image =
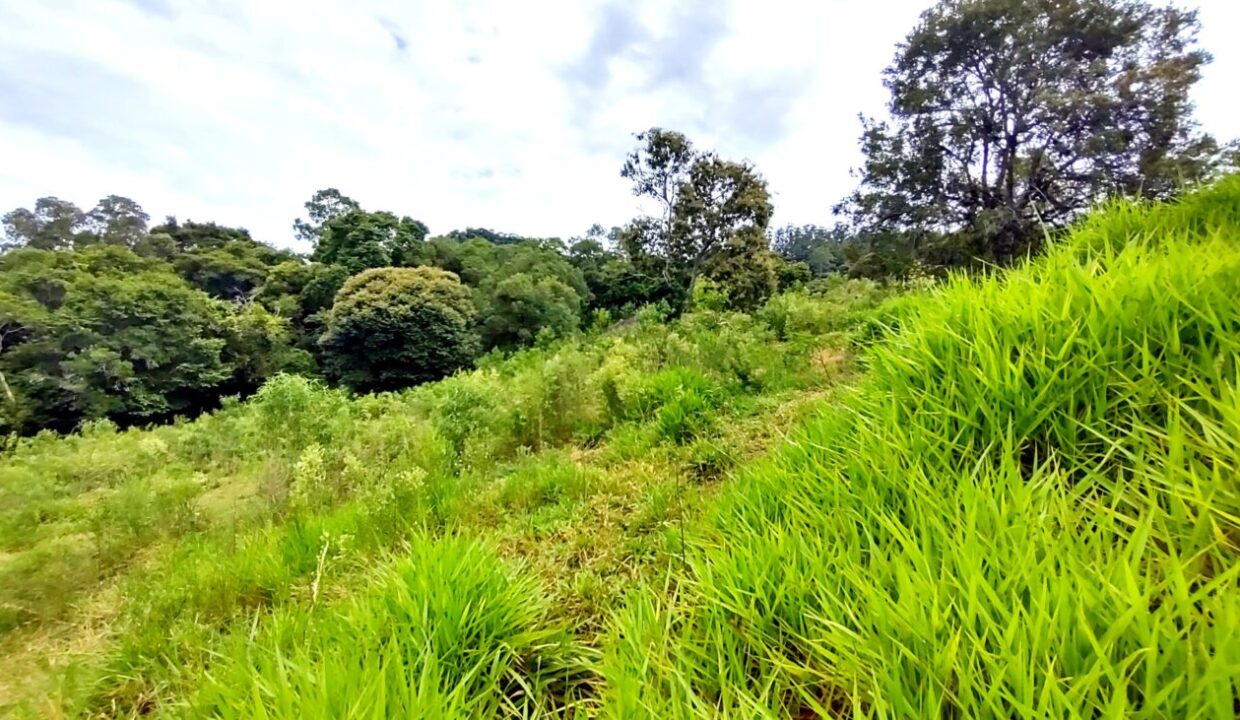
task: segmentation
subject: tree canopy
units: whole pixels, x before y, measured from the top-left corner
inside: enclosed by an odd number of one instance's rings
[[[633,193],[656,204],[660,215],[638,218],[620,233],[620,244],[634,265],[682,289],[682,298],[688,299],[698,278],[704,276],[720,282],[726,292],[731,293],[738,305],[751,306],[774,290],[775,277],[767,246],[766,231],[773,209],[766,183],[750,164],[721,159],[716,153],[697,150],[684,134],[657,127],[636,135],[640,146],[628,156],[621,175],[633,183]]]
[[[901,231],[916,248],[946,240],[963,247],[964,255],[1005,263],[1037,247],[1046,229],[1062,226],[1099,199],[1116,193],[1164,198],[1186,182],[1205,178],[1218,160],[1218,145],[1192,122],[1189,92],[1210,56],[1195,46],[1199,24],[1196,13],[1140,0],[943,0],[924,13],[883,75],[890,94],[890,120],[865,120],[860,189],[837,208],[871,232]]]
[[[398,389],[417,383],[438,379],[468,365],[477,352],[477,340],[473,330],[476,312],[469,292],[454,274],[432,267],[376,268],[364,271],[346,281],[336,298],[320,342],[324,351],[326,369],[329,374],[352,389],[366,392]]]
[[[263,360],[239,346],[233,308],[187,285],[165,262],[140,257],[123,248],[100,245],[69,253],[27,248],[0,255],[0,366],[5,378],[5,408],[0,424],[9,431],[34,428],[73,429],[80,421],[105,417],[121,423],[147,422],[195,412],[213,406],[222,392],[252,387],[280,369],[280,362],[295,360],[286,353],[287,323],[272,317],[262,329],[246,328],[247,342],[261,341],[273,357]]]

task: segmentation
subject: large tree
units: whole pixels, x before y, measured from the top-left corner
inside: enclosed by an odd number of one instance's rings
[[[1047,228],[1063,225],[1100,198],[1119,193],[1161,198],[1210,172],[1219,147],[1192,122],[1189,92],[1209,56],[1194,45],[1199,25],[1196,13],[1139,0],[943,0],[924,13],[885,72],[885,84],[891,94],[889,122],[864,121],[862,187],[839,207],[872,232],[906,232],[915,244],[947,238],[984,260],[1006,262],[1036,247]]]
[[[94,241],[131,248],[135,248],[147,234],[149,216],[138,203],[131,199],[115,195],[109,195],[98,202],[85,218],[87,230],[93,237]]]
[[[636,267],[645,269],[684,289],[682,297],[688,299],[699,276],[720,280],[739,304],[750,304],[763,298],[774,289],[775,277],[765,235],[773,209],[766,183],[750,164],[722,159],[713,152],[698,151],[682,133],[656,128],[636,135],[640,145],[628,158],[621,175],[632,182],[635,194],[656,203],[660,215],[637,219],[618,234],[620,243]]]
[[[387,211],[372,212],[353,210],[330,219],[320,228],[312,257],[313,261],[343,266],[353,273],[372,268],[411,265],[416,264],[428,229],[423,223],[408,217],[399,217]]]
[[[304,205],[309,219],[295,219],[293,225],[295,234],[298,239],[312,244],[317,241],[325,224],[333,218],[361,209],[359,203],[333,187],[317,191]]]
[[[779,256],[792,263],[805,263],[815,276],[847,272],[848,268],[845,251],[849,245],[856,242],[856,237],[849,227],[841,223],[829,228],[810,224],[800,226],[788,225],[771,232],[771,247]]]
[[[4,215],[2,219],[5,232],[4,248],[26,247],[43,250],[57,250],[73,248],[83,231],[87,216],[74,203],[54,197],[43,197],[36,201],[34,209],[17,208]]]
[[[554,337],[568,335],[580,325],[581,297],[575,290],[552,276],[537,277],[526,273],[516,273],[499,282],[491,294],[481,325],[482,340],[486,348],[505,348],[531,344],[544,332]]]

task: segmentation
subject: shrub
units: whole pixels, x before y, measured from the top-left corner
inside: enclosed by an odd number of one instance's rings
[[[201,713],[220,718],[437,717],[526,717],[551,710],[569,700],[574,679],[580,677],[582,666],[563,629],[549,622],[549,604],[531,579],[502,565],[489,548],[469,540],[416,537],[405,558],[375,578],[370,591],[329,608],[297,607],[273,616],[253,642],[243,637],[226,653],[222,667],[194,704]]]
[[[469,292],[452,273],[429,267],[411,268],[378,268],[364,271],[346,281],[338,294],[327,321],[327,327],[320,341],[328,373],[352,389],[365,392],[397,389],[441,378],[469,364],[477,351],[477,339],[472,330],[476,312]]]

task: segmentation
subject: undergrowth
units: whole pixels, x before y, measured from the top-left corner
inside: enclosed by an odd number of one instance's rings
[[[0,463],[0,617],[7,710],[48,716],[803,718],[1234,718],[1240,705],[1240,447],[1240,177],[1162,205],[1119,203],[1093,214],[1043,256],[1012,271],[951,279],[936,288],[889,299],[890,289],[863,282],[824,284],[775,298],[752,317],[703,310],[672,321],[647,308],[633,323],[507,357],[487,357],[476,370],[402,393],[354,398],[293,376],[272,381],[254,398],[187,424],[122,432],[100,423],[70,437],[21,440]]]
[[[912,306],[898,331],[872,349],[867,377],[851,397],[804,426],[775,456],[745,471],[724,495],[690,548],[689,568],[670,593],[660,584],[635,594],[613,623],[603,665],[609,717],[1233,718],[1240,704],[1240,578],[1240,259],[1240,177],[1170,206],[1117,205],[1093,217],[1047,256],[1013,272],[980,279],[958,278]]]

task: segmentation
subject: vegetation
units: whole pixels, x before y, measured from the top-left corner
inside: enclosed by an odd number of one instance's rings
[[[353,398],[296,376],[279,376],[250,400],[182,424],[124,431],[97,422],[78,435],[20,440],[1,466],[6,699],[11,712],[246,717],[374,715],[684,717],[728,716],[1232,717],[1236,700],[1240,499],[1231,480],[1240,457],[1235,381],[1240,354],[1239,177],[1172,204],[1118,204],[1086,221],[1043,258],[1020,269],[889,297],[870,281],[836,282],[774,297],[753,316],[699,309],[669,323],[651,308],[607,333],[551,343],[403,393]],[[854,375],[849,355],[864,352],[864,373]]]
[[[123,431],[101,421],[62,439],[46,433],[19,441],[0,465],[0,593],[4,703],[33,712],[52,702],[67,713],[125,716],[140,712],[253,715],[253,697],[270,697],[269,713],[337,714],[339,705],[316,707],[311,695],[279,695],[276,684],[251,684],[249,663],[279,668],[296,651],[353,673],[335,642],[369,637],[387,679],[358,675],[354,711],[425,701],[455,712],[489,714],[497,707],[561,708],[595,703],[587,642],[599,633],[636,577],[660,578],[678,560],[687,515],[725,473],[772,441],[826,389],[850,375],[849,338],[865,338],[888,291],[863,281],[782,297],[759,317],[703,310],[672,321],[652,307],[603,334],[556,341],[402,393],[357,397],[290,374],[275,378],[246,403],[231,403],[192,422]],[[438,617],[411,636],[389,637],[383,617]],[[441,567],[409,560],[410,552],[443,557]],[[479,695],[478,671],[502,686]],[[419,694],[398,696],[413,677],[422,677]],[[413,638],[420,632],[436,632],[435,649]],[[450,596],[442,593],[442,573],[458,579]],[[469,636],[507,649],[462,646]],[[318,633],[322,621],[332,622],[337,640]],[[435,651],[419,659],[399,649]],[[288,688],[315,679],[301,674]]]
[[[110,195],[88,212],[53,197],[4,215],[7,240],[0,262],[0,713],[14,717],[1033,718],[1235,718],[1240,697],[1240,333],[1240,174],[1220,174],[1222,150],[1193,126],[1186,94],[1206,56],[1194,47],[1195,15],[1134,0],[944,0],[925,13],[888,72],[893,122],[867,125],[861,190],[846,202],[850,223],[768,229],[773,207],[764,180],[750,164],[725,160],[665,128],[642,132],[621,173],[658,214],[566,242],[473,228],[435,237],[413,217],[367,208],[333,188],[315,193],[293,230],[312,250],[304,257],[257,242],[245,230],[170,218],[155,228],[135,201]]]
[[[723,160],[713,153],[697,151],[683,134],[655,128],[636,136],[642,145],[627,158],[622,174],[633,182],[635,195],[657,201],[662,216],[638,219],[621,232],[621,245],[639,270],[661,277],[677,290],[683,302],[692,296],[699,276],[721,282],[732,305],[752,309],[775,289],[774,269],[765,233],[773,210],[765,183],[748,164]]]
[[[321,343],[325,353],[328,373],[352,389],[369,392],[398,389],[422,382],[439,379],[469,364],[476,350],[471,330],[474,310],[469,294],[453,274],[434,268],[387,268],[369,269],[350,278],[340,290],[329,315]]]
[[[1041,248],[1043,237],[1064,228],[1095,203],[1114,196],[1171,197],[1185,184],[1213,177],[1235,152],[1199,130],[1192,117],[1190,91],[1211,56],[1196,45],[1199,24],[1196,12],[1145,0],[939,0],[900,44],[883,80],[890,93],[889,119],[865,119],[861,147],[865,156],[859,189],[836,206],[847,221],[853,257],[847,262],[854,276],[904,275],[917,265],[939,268],[1012,263]]]
[[[800,429],[777,454],[743,473],[719,502],[689,553],[688,568],[670,595],[661,584],[635,595],[613,625],[603,665],[609,715],[616,717],[1233,717],[1239,694],[1240,655],[1231,640],[1240,617],[1240,496],[1232,479],[1240,457],[1236,377],[1240,353],[1240,177],[1174,206],[1118,205],[1085,223],[1043,260],[1004,276],[954,280],[929,298],[908,304],[897,332],[873,348],[867,377],[850,397]]]

